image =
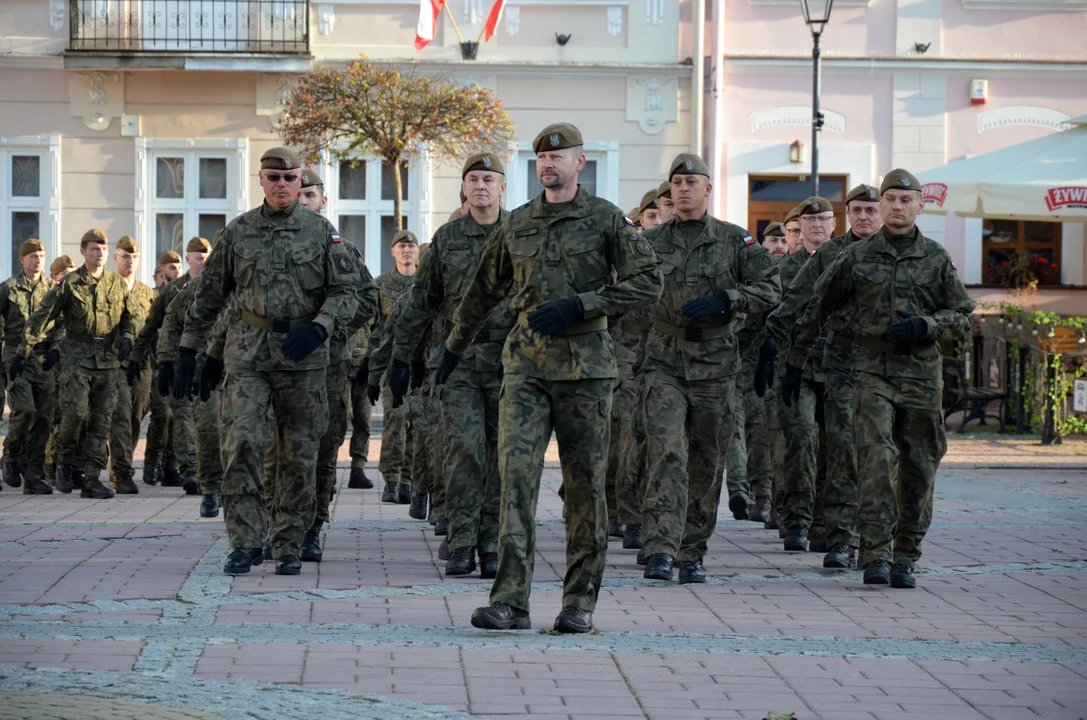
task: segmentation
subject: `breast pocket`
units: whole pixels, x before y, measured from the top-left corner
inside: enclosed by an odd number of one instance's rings
[[[538,229],[533,228],[529,230],[514,231],[511,237],[506,240],[507,249],[510,254],[514,272],[514,282],[521,287],[527,286],[532,276],[532,267],[539,253],[542,241],[542,237]]]
[[[73,317],[80,318],[85,318],[90,312],[94,304],[93,296],[89,293],[78,290],[72,290],[70,301],[64,311]]]
[[[295,249],[291,256],[294,269],[294,274],[302,290],[307,293],[315,293],[325,286],[325,277],[322,247],[314,245]]]
[[[578,292],[590,292],[600,289],[610,281],[610,271],[603,240],[599,235],[577,235],[563,239],[562,243],[568,272],[575,282]]]
[[[886,307],[889,303],[890,298],[885,296],[888,286],[890,271],[888,267],[880,264],[861,264],[853,268],[853,278],[856,296],[861,306],[878,307]]]
[[[468,249],[447,251],[442,257],[442,279],[446,293],[453,295],[463,295],[467,288],[473,274],[473,257]]]
[[[257,268],[261,255],[261,250],[253,245],[239,244],[234,247],[235,263],[235,268],[234,272],[235,282],[238,286],[249,286],[256,276]]]

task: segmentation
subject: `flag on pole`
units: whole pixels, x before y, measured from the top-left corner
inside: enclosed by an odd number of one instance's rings
[[[439,14],[446,0],[420,0],[420,13],[417,28],[417,33],[414,44],[417,51],[421,51],[436,36]]]
[[[489,14],[485,27],[485,42],[490,40],[496,31],[499,22],[505,5],[505,0],[496,0]]]

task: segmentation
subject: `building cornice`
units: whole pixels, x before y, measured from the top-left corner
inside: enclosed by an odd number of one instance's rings
[[[991,72],[1011,74],[1022,73],[1038,74],[1043,73],[1073,74],[1083,76],[1087,71],[1087,61],[1075,60],[980,59],[966,58],[880,57],[837,57],[824,55],[822,62],[824,70],[832,71],[841,70],[889,71],[904,70],[920,71]],[[811,57],[772,57],[757,55],[725,54],[724,59],[725,66],[773,69],[778,70],[788,69],[811,73]]]

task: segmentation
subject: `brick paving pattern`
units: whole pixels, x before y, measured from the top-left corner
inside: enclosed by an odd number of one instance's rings
[[[140,495],[96,502],[72,496],[26,496],[6,487],[0,497],[0,718],[359,718],[765,718],[771,712],[829,720],[1087,718],[1087,442],[1073,441],[1045,449],[1028,439],[984,435],[972,439],[954,436],[937,484],[934,520],[914,591],[867,588],[858,573],[824,571],[819,554],[783,554],[775,532],[722,515],[706,561],[710,583],[694,587],[644,580],[631,552],[612,542],[593,635],[570,637],[547,632],[560,606],[564,561],[558,467],[547,468],[540,502],[532,632],[485,632],[470,627],[470,612],[486,601],[489,584],[476,578],[446,580],[429,525],[406,518],[406,507],[381,504],[378,490],[338,492],[320,566],[306,564],[300,577],[276,577],[268,563],[234,579],[220,574],[226,546],[221,520],[202,520],[180,489],[141,487]],[[346,487],[346,452],[338,485]]]

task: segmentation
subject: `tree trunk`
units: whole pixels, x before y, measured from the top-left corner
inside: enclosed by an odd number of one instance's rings
[[[403,229],[402,218],[402,198],[403,194],[402,183],[399,166],[402,160],[399,155],[392,162],[393,166],[395,194],[394,197],[394,212],[396,227],[398,231]]]

